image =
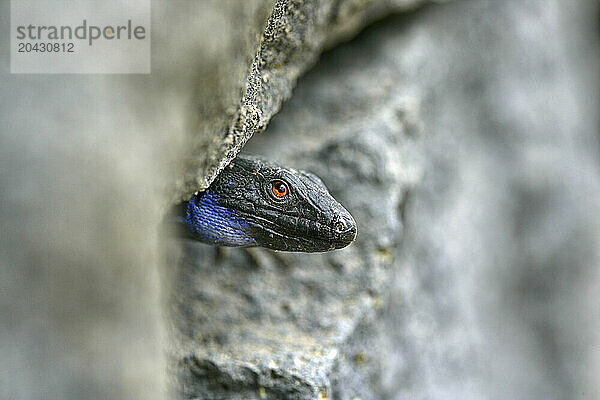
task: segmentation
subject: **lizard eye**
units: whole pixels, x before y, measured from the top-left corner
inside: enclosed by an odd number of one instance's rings
[[[275,197],[280,198],[286,197],[288,193],[288,189],[287,184],[279,180],[276,180],[271,183],[272,188],[271,189],[272,192]]]

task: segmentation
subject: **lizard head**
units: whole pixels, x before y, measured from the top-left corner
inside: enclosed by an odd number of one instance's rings
[[[356,237],[357,227],[352,215],[333,198],[321,180],[312,173],[283,167],[253,156],[239,155],[217,177],[207,190],[194,196],[180,208],[179,217],[189,235],[198,240],[217,245],[250,247],[257,246],[283,251],[320,252],[343,248],[350,244]]]

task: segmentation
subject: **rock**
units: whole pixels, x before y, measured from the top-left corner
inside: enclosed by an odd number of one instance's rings
[[[13,75],[0,71],[3,92],[0,140],[1,173],[0,342],[0,399],[164,399],[166,391],[164,322],[167,311],[173,329],[168,348],[175,389],[186,398],[398,399],[453,398],[598,398],[597,310],[592,295],[598,293],[598,230],[597,55],[594,2],[519,1],[436,4],[380,22],[349,43],[321,54],[386,14],[416,8],[418,0],[269,1],[153,3],[152,74],[147,76]],[[157,234],[166,205],[206,186],[253,134],[247,150],[317,173],[357,218],[360,234],[355,245],[338,252],[316,255],[214,249],[197,243],[177,243]],[[173,307],[163,312],[160,296],[168,296]],[[1,15],[10,15],[9,2],[1,2]],[[0,41],[0,50],[8,55],[8,41]]]
[[[356,243],[346,249],[317,255],[276,253],[258,249],[246,252],[235,248],[222,252],[192,241],[184,245],[175,299],[182,351],[175,357],[183,397],[209,399],[289,399],[568,398],[595,398],[598,389],[593,378],[593,355],[584,355],[595,343],[591,296],[598,283],[598,218],[598,199],[597,86],[583,84],[592,79],[597,62],[592,36],[585,22],[586,7],[581,4],[562,14],[560,2],[468,2],[428,7],[408,15],[391,17],[362,33],[358,39],[328,52],[314,69],[301,79],[293,95],[265,132],[255,136],[244,149],[317,173],[356,219],[360,230]]]
[[[190,144],[186,159],[184,179],[177,182],[172,191],[174,200],[187,199],[198,190],[203,190],[209,185],[220,170],[229,163],[253,135],[264,130],[272,117],[279,109],[283,101],[289,98],[297,79],[313,64],[324,49],[351,36],[368,23],[393,11],[404,10],[421,4],[424,0],[346,0],[334,2],[319,0],[300,1],[288,0],[279,0],[274,3],[257,43],[244,47],[243,55],[247,55],[250,48],[257,48],[244,78],[240,74],[240,43],[247,43],[248,32],[258,32],[263,26],[264,5],[272,3],[264,1],[250,7],[244,6],[242,10],[259,8],[262,16],[258,18],[248,11],[243,19],[236,18],[237,4],[231,8],[231,22],[242,25],[230,36],[236,45],[230,47],[220,46],[221,52],[214,67],[215,76],[210,82],[211,88],[200,86],[193,94],[196,101],[204,105],[195,127],[190,132]],[[216,95],[230,101],[220,107],[214,105]],[[241,90],[244,94],[240,100],[235,97]],[[234,75],[229,74],[232,67],[236,70]],[[234,115],[229,111],[236,108]]]

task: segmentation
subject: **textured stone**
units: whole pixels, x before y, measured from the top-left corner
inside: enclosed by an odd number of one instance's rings
[[[212,80],[212,90],[202,86],[194,92],[194,97],[203,103],[212,103],[216,96],[231,100],[226,106],[220,108],[210,105],[202,110],[196,125],[188,132],[191,138],[184,168],[184,177],[172,190],[174,200],[187,199],[195,192],[206,188],[222,168],[230,162],[254,134],[263,131],[284,100],[288,99],[298,77],[314,64],[322,51],[327,47],[354,34],[366,24],[395,10],[403,10],[419,5],[424,0],[348,0],[336,1],[310,0],[306,1],[288,0],[277,0],[274,5],[263,27],[263,20],[246,13],[246,19],[232,18],[231,22],[242,25],[227,37],[238,42],[247,43],[243,39],[248,32],[259,31],[258,43],[244,47],[244,56],[250,48],[257,48],[247,69],[245,79],[241,79],[239,67],[246,63],[239,63],[240,53],[222,50],[215,66],[216,79]],[[217,72],[222,65],[227,70],[235,66],[237,73],[233,76]],[[236,100],[236,96],[242,90],[242,99]],[[237,45],[230,48],[238,51],[241,47]],[[259,2],[263,8],[268,2]],[[230,113],[235,106],[235,114]]]
[[[169,350],[176,389],[187,398],[479,399],[514,398],[598,398],[598,306],[598,216],[599,180],[596,4],[592,2],[529,1],[461,2],[430,6],[408,15],[391,18],[362,33],[358,39],[328,52],[291,95],[296,79],[317,62],[319,54],[388,12],[412,9],[416,0],[154,2],[151,76],[9,75],[8,57],[2,58],[1,159],[0,312],[1,399],[164,399],[165,380],[157,268],[164,267],[160,287],[171,296],[174,339]],[[318,173],[359,221],[358,242],[343,251],[316,255],[214,249],[197,243],[180,244],[156,234],[166,204],[204,187],[254,133],[247,150]],[[0,15],[9,16],[9,1],[2,1]],[[0,53],[8,54],[8,41],[0,41]],[[8,32],[9,18],[0,18],[1,28]],[[288,96],[286,108],[271,120]]]
[[[193,242],[184,245],[176,295],[181,352],[174,358],[184,397],[202,399],[393,399],[596,398],[594,356],[585,353],[597,343],[592,293],[598,285],[598,197],[597,88],[593,74],[597,58],[583,4],[566,9],[558,2],[470,2],[428,7],[412,14],[390,18],[363,32],[359,38],[327,53],[313,70],[301,79],[293,95],[265,132],[253,137],[245,149],[319,174],[332,192],[354,215],[360,229],[356,243],[344,250],[318,255],[275,253],[263,250],[219,250]]]

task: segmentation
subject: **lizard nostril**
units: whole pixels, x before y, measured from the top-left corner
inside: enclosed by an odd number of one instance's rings
[[[336,233],[342,235],[356,230],[355,226],[356,226],[354,221],[351,216],[348,216],[344,214],[340,214],[334,219],[333,226]]]
[[[340,212],[334,219],[331,226],[333,235],[333,248],[341,248],[345,247],[355,240],[357,232],[357,228],[356,223],[350,214],[346,212]]]

